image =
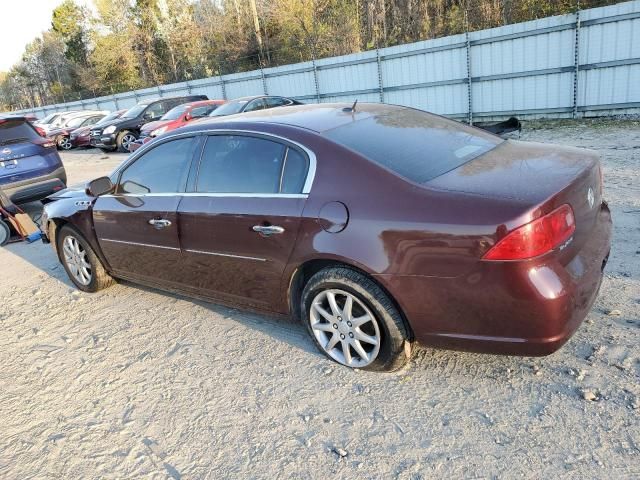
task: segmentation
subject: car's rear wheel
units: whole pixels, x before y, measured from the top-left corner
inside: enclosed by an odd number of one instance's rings
[[[86,292],[96,292],[112,285],[114,282],[113,278],[107,273],[102,264],[89,244],[76,230],[66,224],[60,230],[57,236],[57,247],[60,259],[68,275],[77,288]]]
[[[58,138],[57,145],[61,150],[69,150],[73,148],[73,144],[68,136],[62,136]]]
[[[134,133],[128,131],[124,131],[117,135],[117,147],[118,151],[125,153],[129,153],[129,146],[138,139]]]
[[[3,246],[7,244],[11,236],[11,232],[9,227],[4,221],[0,220],[0,246]]]
[[[303,290],[301,306],[302,310],[302,318],[316,346],[331,359],[345,366],[370,370],[385,371],[396,370],[406,363],[411,353],[410,338],[402,316],[386,293],[368,277],[354,270],[342,267],[335,267],[322,270],[311,277]]]

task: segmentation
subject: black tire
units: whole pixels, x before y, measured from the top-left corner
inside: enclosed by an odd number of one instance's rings
[[[8,225],[2,220],[0,220],[0,246],[2,246],[6,245],[9,241],[11,237],[11,231]]]
[[[92,293],[107,288],[115,283],[115,280],[107,273],[99,259],[89,244],[79,232],[69,225],[65,225],[57,232],[56,241],[58,256],[70,279],[79,290]],[[91,282],[85,285],[76,280],[66,261],[63,248],[64,242],[67,237],[71,237],[75,238],[85,251],[87,260],[91,267]]]
[[[311,324],[311,305],[316,296],[326,290],[335,289],[347,292],[354,296],[367,307],[374,316],[379,328],[381,339],[379,351],[376,357],[368,365],[358,368],[374,371],[393,371],[402,367],[409,359],[411,355],[410,333],[400,313],[392,301],[379,285],[363,274],[346,267],[332,267],[321,270],[312,276],[303,289],[301,304],[301,317],[312,339],[320,351],[339,364],[345,365],[329,355],[320,344],[313,331]]]
[[[134,132],[128,131],[121,131],[117,136],[116,142],[117,144],[117,151],[123,153],[131,153],[128,149],[128,145],[133,142],[128,143],[124,140],[128,139],[133,138],[133,141],[137,140],[137,136]]]

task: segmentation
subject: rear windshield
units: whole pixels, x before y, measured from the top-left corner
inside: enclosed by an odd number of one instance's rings
[[[10,119],[6,120],[0,120],[0,145],[7,145],[13,143],[18,143],[35,139],[40,138],[36,131],[27,123],[23,120],[17,120]]]
[[[379,112],[374,116],[351,122],[323,133],[326,137],[353,150],[371,160],[416,183],[424,183],[462,165],[494,148],[504,140],[478,129],[422,111],[408,108],[394,108]]]

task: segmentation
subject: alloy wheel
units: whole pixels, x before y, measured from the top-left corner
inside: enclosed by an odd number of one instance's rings
[[[87,253],[78,240],[78,239],[70,235],[65,238],[63,244],[63,254],[66,266],[73,277],[77,282],[84,286],[88,286],[91,282],[93,273],[91,264],[89,263]]]
[[[69,137],[63,137],[58,141],[58,145],[61,149],[65,150],[69,150],[72,148],[72,144]]]
[[[356,368],[361,368],[370,364],[377,358],[380,348],[381,340],[380,329],[377,320],[369,308],[355,295],[346,291],[338,289],[326,289],[317,294],[310,306],[310,322],[313,333],[321,347],[331,358],[344,365]]]
[[[135,142],[136,139],[134,135],[130,134],[126,134],[122,139],[122,148],[127,151],[129,150],[129,147],[131,143]]]

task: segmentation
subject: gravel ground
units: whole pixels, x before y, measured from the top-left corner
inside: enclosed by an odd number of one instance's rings
[[[48,246],[15,244],[0,250],[2,304],[0,308],[0,478],[328,478],[640,478],[640,123],[599,121],[526,124],[523,139],[595,148],[602,153],[607,195],[615,223],[614,243],[601,293],[584,325],[564,348],[547,358],[498,357],[419,348],[407,368],[392,374],[375,374],[342,369],[316,352],[303,327],[297,324],[204,303],[124,283],[91,296],[75,290]],[[124,158],[100,153],[64,153],[71,183],[107,173]]]

